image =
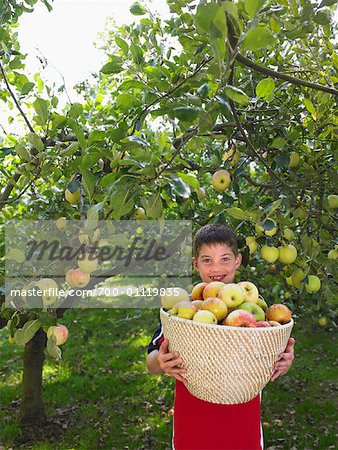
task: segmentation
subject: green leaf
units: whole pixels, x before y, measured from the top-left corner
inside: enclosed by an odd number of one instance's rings
[[[60,360],[62,356],[62,354],[61,350],[56,344],[56,337],[52,335],[48,338],[47,343],[46,349],[48,354],[52,357],[56,359],[56,360]]]
[[[82,104],[76,102],[72,104],[68,112],[69,117],[76,119],[82,114],[83,110]]]
[[[38,319],[34,320],[27,321],[21,329],[17,329],[14,335],[15,340],[18,345],[24,345],[31,340],[39,329],[41,325]]]
[[[210,87],[208,83],[203,83],[205,84],[201,85],[197,91],[198,95],[199,95],[203,98],[207,97],[208,94],[210,90]]]
[[[237,207],[230,207],[232,208],[227,208],[226,211],[230,216],[238,220],[247,220],[251,218],[251,214],[248,212],[241,209]]]
[[[142,197],[141,203],[144,208],[146,212],[147,217],[155,218],[159,218],[162,216],[163,210],[163,205],[162,200],[159,194],[155,194],[157,195],[149,195],[146,197]]]
[[[195,17],[195,22],[198,28],[203,31],[207,32],[213,39],[227,36],[227,28],[226,17],[223,7],[214,3],[205,3],[203,4],[199,4]]]
[[[44,145],[41,139],[37,134],[33,132],[29,132],[27,135],[27,138],[28,140],[32,145],[34,147],[39,151],[41,151],[44,149]]]
[[[16,144],[15,147],[15,152],[22,158],[27,161],[29,161],[31,158],[31,156],[29,152],[24,146],[20,144]]]
[[[114,73],[120,73],[123,69],[122,64],[119,64],[115,62],[107,62],[100,70],[100,72],[106,75]]]
[[[143,63],[144,61],[143,52],[141,47],[133,43],[132,43],[130,47],[130,50],[132,54],[133,61],[137,64],[139,65]]]
[[[30,82],[24,84],[21,90],[21,95],[26,95],[34,88],[35,84],[36,83]]]
[[[46,123],[48,119],[48,104],[46,100],[39,98],[37,98],[33,104],[34,109],[39,117],[43,126],[45,126]]]
[[[62,151],[62,154],[66,156],[71,156],[77,152],[79,148],[79,142],[72,142],[67,148]]]
[[[275,41],[275,39],[270,30],[266,26],[263,26],[250,30],[246,35],[242,43],[242,47],[247,50],[254,51],[272,46]]]
[[[87,168],[81,166],[82,180],[82,182],[87,193],[91,196],[92,196],[94,191],[95,185],[95,180],[94,176],[91,171]]]
[[[58,128],[64,128],[67,122],[67,118],[65,116],[57,115],[53,118],[52,125],[52,130],[56,130]]]
[[[262,80],[261,80],[256,87],[256,95],[261,98],[268,100],[273,92],[275,88],[275,83],[273,79],[271,78],[266,78]]]
[[[129,49],[128,43],[123,39],[119,37],[115,37],[115,41],[117,45],[121,48],[124,54],[127,54]]]
[[[330,24],[331,19],[330,18],[330,13],[328,12],[320,11],[314,16],[313,20],[318,24],[322,25],[326,25]]]
[[[133,88],[142,89],[140,90],[147,89],[149,90],[149,87],[144,83],[140,81],[136,80],[128,80],[124,82],[117,88],[120,90],[128,90]]]
[[[145,8],[137,2],[135,2],[130,8],[130,12],[134,15],[143,15],[147,12]]]
[[[322,8],[326,6],[331,6],[336,4],[337,2],[337,0],[323,0],[318,7],[318,9]]]
[[[255,16],[256,12],[260,10],[263,6],[266,0],[245,0],[245,8],[248,14],[251,19]]]
[[[336,70],[338,70],[338,56],[334,51],[332,54],[332,58],[333,64]]]
[[[184,122],[191,122],[195,120],[198,116],[199,112],[197,108],[191,107],[177,107],[173,109],[174,116],[180,120]]]
[[[278,149],[282,149],[285,145],[287,141],[286,140],[285,138],[281,137],[276,137],[273,141],[271,145],[271,147]]]
[[[93,222],[98,222],[99,218],[99,213],[102,209],[102,202],[95,205],[90,206],[87,211],[87,220]]]
[[[133,94],[123,93],[116,98],[116,107],[122,109],[129,109],[133,106],[136,99]]]
[[[302,101],[308,112],[310,112],[312,114],[316,114],[316,110],[313,104],[309,99],[305,98],[304,97],[303,101]]]
[[[186,183],[178,176],[176,174],[172,174],[171,177],[173,181],[171,184],[173,188],[175,194],[181,197],[185,198],[189,198],[191,193],[190,186]]]
[[[83,150],[85,150],[87,147],[87,142],[83,131],[80,125],[73,119],[72,118],[68,118],[67,121],[68,126],[73,130],[79,142],[82,149]]]
[[[180,171],[177,175],[186,183],[190,185],[191,187],[199,189],[200,185],[198,178],[193,174],[188,174],[181,172]]]
[[[243,104],[241,103],[247,104],[249,101],[249,99],[247,95],[240,89],[233,86],[231,86],[227,85],[226,87],[225,85],[225,91],[228,97],[235,102],[238,103]]]

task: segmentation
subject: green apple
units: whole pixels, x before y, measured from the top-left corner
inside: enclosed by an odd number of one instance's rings
[[[299,154],[296,152],[292,152],[290,155],[290,161],[288,166],[289,168],[293,168],[297,166],[299,164],[300,158]]]
[[[321,281],[318,276],[314,275],[310,275],[308,276],[308,280],[305,284],[305,289],[307,293],[315,293],[319,291],[321,287]]]
[[[292,241],[294,238],[294,232],[289,228],[285,228],[283,232],[283,237],[289,241]]]
[[[255,226],[255,231],[258,236],[262,235],[264,233],[264,229],[262,225],[259,223],[258,222]]]
[[[247,237],[246,238],[246,243],[249,248],[251,254],[255,253],[258,247],[258,244],[254,236],[249,236]]]
[[[216,317],[211,311],[207,310],[198,310],[193,317],[193,321],[198,322],[213,324],[217,324],[217,319]]]
[[[223,320],[226,316],[228,311],[227,305],[219,298],[214,297],[216,298],[209,298],[203,301],[203,303],[201,307],[201,310],[205,310],[209,311],[213,313],[217,319],[219,321]]]
[[[271,263],[275,262],[278,258],[279,254],[279,250],[275,247],[273,246],[263,245],[263,247],[261,249],[261,257],[266,261],[270,263]]]
[[[188,302],[190,301],[188,292],[182,288],[176,287],[175,289],[171,288],[167,288],[161,296],[161,304],[164,310],[169,310],[175,306],[178,302],[183,301]]]
[[[255,317],[256,321],[264,321],[265,319],[265,313],[263,309],[255,303],[247,302],[240,304],[237,309],[244,310],[250,313]]]
[[[212,177],[212,185],[217,192],[222,192],[228,188],[230,186],[231,182],[231,178],[230,173],[226,170],[220,170],[216,172],[215,172]]]
[[[297,250],[294,245],[290,244],[286,245],[283,245],[279,247],[278,248],[279,254],[278,259],[281,263],[286,264],[291,264],[296,260],[297,256]]]
[[[218,294],[218,297],[225,303],[228,308],[233,308],[238,306],[245,301],[246,295],[246,293],[242,286],[238,284],[234,283],[228,283],[223,286],[220,290]]]
[[[238,283],[236,283],[244,289],[245,293],[245,298],[244,302],[248,302],[257,303],[259,298],[259,293],[258,289],[254,283],[247,281],[243,281]]]
[[[337,209],[338,207],[338,195],[332,195],[334,194],[327,196],[328,204],[329,208],[332,209]]]

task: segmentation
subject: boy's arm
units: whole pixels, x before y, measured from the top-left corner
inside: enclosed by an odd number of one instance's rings
[[[154,350],[149,353],[147,359],[146,363],[149,374],[165,373],[184,383],[188,381],[182,376],[186,371],[186,369],[176,367],[182,364],[183,362],[178,353],[174,352],[171,353],[168,351],[169,341],[165,338],[158,350]]]
[[[275,363],[274,367],[274,371],[271,378],[271,381],[273,381],[278,378],[278,377],[286,374],[291,367],[293,362],[294,356],[294,351],[295,339],[291,337],[288,341],[287,346],[285,350],[282,354],[279,355],[279,360]]]

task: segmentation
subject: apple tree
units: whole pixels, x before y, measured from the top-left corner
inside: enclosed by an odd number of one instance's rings
[[[333,20],[334,0],[312,3],[308,0],[266,0],[210,1],[168,0],[171,16],[159,19],[146,5],[137,2],[129,9],[136,19],[132,25],[106,27],[101,44],[107,56],[106,62],[91,79],[76,85],[82,100],[59,107],[59,98],[66,86],[50,86],[41,72],[29,78],[25,72],[25,56],[21,53],[15,27],[22,13],[32,12],[37,0],[7,2],[1,1],[0,51],[1,99],[12,112],[8,122],[20,125],[22,132],[7,131],[7,123],[1,123],[2,188],[0,198],[3,225],[10,219],[62,220],[66,219],[190,219],[196,229],[209,222],[228,223],[237,231],[244,262],[239,276],[258,281],[268,301],[285,300],[297,314],[312,312],[333,318],[336,284],[334,278],[338,249],[334,234],[336,230],[338,199],[336,188],[338,55],[334,39],[338,26]],[[10,321],[11,338],[19,331],[25,335],[24,365],[23,422],[38,422],[44,419],[41,392],[46,330],[57,323],[67,307],[47,311],[10,310],[4,303],[7,286],[3,283],[1,300],[0,325],[5,326]],[[92,288],[96,282],[94,276],[85,288]],[[20,265],[20,254],[10,256]],[[27,335],[27,323],[34,326]],[[43,0],[49,10],[52,6]]]

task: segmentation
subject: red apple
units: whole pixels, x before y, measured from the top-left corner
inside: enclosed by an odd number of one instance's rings
[[[87,286],[90,280],[90,274],[82,271],[78,268],[76,269],[69,269],[66,274],[66,280],[71,287],[82,287],[80,288]]]
[[[266,312],[266,318],[269,322],[271,320],[279,322],[281,324],[285,324],[291,321],[291,312],[288,307],[282,304],[275,304],[270,306]]]
[[[208,285],[204,287],[203,292],[203,297],[204,299],[217,297],[218,294],[220,290],[225,284],[222,282],[216,281],[214,281],[206,284]]]
[[[271,324],[267,321],[257,321],[256,326],[257,327],[270,327],[273,325],[269,325]]]
[[[257,322],[254,316],[250,313],[246,311],[242,310],[235,310],[229,314],[226,318],[224,324],[224,320],[221,324],[229,326],[246,327],[256,327]]]
[[[67,341],[69,332],[68,331],[67,327],[64,325],[58,325],[56,326],[52,326],[48,328],[47,333],[47,338],[49,338],[53,335],[56,339],[56,342],[55,342],[58,346],[63,344]]]
[[[204,288],[209,284],[205,282],[200,282],[202,283],[199,283],[195,286],[194,287],[191,294],[191,299],[194,300],[203,300],[203,292]]]

